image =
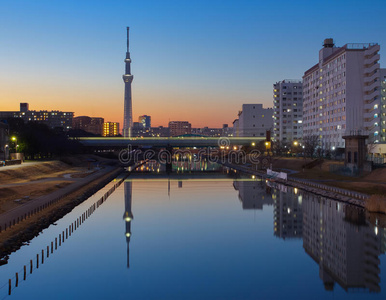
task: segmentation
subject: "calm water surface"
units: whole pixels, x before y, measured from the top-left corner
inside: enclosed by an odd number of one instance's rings
[[[285,187],[271,187],[256,179],[247,178],[234,180],[223,174],[206,173],[197,175],[185,175],[179,179],[175,175],[168,179],[163,175],[141,176],[132,175],[81,225],[36,268],[36,256],[110,188],[114,182],[80,205],[69,214],[45,230],[28,245],[11,255],[8,264],[0,267],[0,299],[227,299],[384,299],[386,295],[385,272],[385,238],[384,229],[370,224],[362,217],[356,208],[324,198]],[[14,275],[19,270],[19,286],[14,288]],[[12,278],[12,294],[8,296],[8,278]],[[23,280],[23,265],[27,265],[27,279]],[[29,261],[33,259],[33,273],[29,274]]]

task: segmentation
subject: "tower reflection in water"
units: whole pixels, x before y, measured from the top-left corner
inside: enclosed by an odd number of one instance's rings
[[[303,193],[297,189],[275,184],[271,187],[258,181],[234,181],[233,186],[239,193],[239,198],[242,203],[243,209],[252,209],[261,210],[266,205],[274,205],[274,235],[283,239],[290,238],[303,238],[303,247],[305,251],[319,266],[319,274],[326,290],[333,290],[336,282],[348,292],[363,289],[373,292],[380,292],[380,255],[385,253],[386,248],[385,229],[372,225],[366,220],[364,211],[354,206],[308,193]]]
[[[124,184],[124,193],[125,207],[125,211],[123,217],[123,218],[125,222],[125,232],[127,247],[127,268],[131,267],[130,266],[130,258],[129,247],[131,235],[131,223],[134,217],[133,218],[132,207],[132,182],[130,181],[125,181]]]

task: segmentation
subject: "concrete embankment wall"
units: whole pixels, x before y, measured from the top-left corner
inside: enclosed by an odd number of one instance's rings
[[[364,207],[365,205],[365,200],[369,198],[369,195],[357,192],[335,187],[330,186],[316,182],[308,181],[310,180],[289,178],[287,181],[275,179],[276,182],[289,186],[295,187],[306,191],[312,193],[325,197],[344,202],[357,206]],[[267,179],[267,174],[263,171],[256,171],[239,165],[235,165],[230,163],[220,163],[223,165],[230,168],[249,174],[261,177],[264,179]]]

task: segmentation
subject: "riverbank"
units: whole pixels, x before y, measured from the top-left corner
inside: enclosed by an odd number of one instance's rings
[[[275,178],[275,182],[307,191],[321,196],[330,198],[368,209],[370,211],[386,213],[386,210],[379,210],[378,208],[386,207],[386,205],[374,205],[374,199],[381,199],[376,194],[386,194],[386,169],[378,169],[367,175],[360,177],[352,177],[333,174],[329,172],[329,165],[333,162],[325,162],[309,170],[303,168],[304,162],[302,159],[292,158],[286,158],[282,159],[274,159],[272,165],[274,171],[281,171],[287,173],[288,177],[287,181]],[[249,166],[226,163],[223,165],[255,176],[261,176],[262,178],[269,179],[266,174],[266,170],[256,170],[253,166]],[[367,202],[372,197],[371,204]]]
[[[57,160],[41,162],[32,162],[21,165],[0,168],[0,258],[14,249],[19,247],[25,242],[37,235],[44,228],[70,211],[76,206],[116,177],[123,170],[115,160],[106,159],[91,155],[80,155]]]
[[[19,207],[38,198],[52,193],[75,183],[80,180],[77,178],[85,178],[102,169],[102,167],[107,166],[115,162],[92,155],[80,155],[72,157],[67,157],[57,160],[38,162],[28,162],[21,165],[10,166],[0,168],[0,215],[6,212]],[[5,225],[0,222],[0,226]]]
[[[0,262],[6,263],[7,256],[14,251],[18,249],[28,241],[38,235],[44,229],[71,211],[75,207],[87,199],[96,192],[102,188],[121,173],[124,171],[121,167],[114,167],[106,172],[102,172],[98,178],[91,181],[75,191],[66,195],[59,201],[39,212],[33,215],[26,220],[0,233]],[[65,193],[64,189],[62,192]]]

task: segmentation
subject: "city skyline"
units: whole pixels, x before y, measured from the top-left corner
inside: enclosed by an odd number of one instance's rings
[[[317,58],[316,54],[325,38],[334,38],[338,47],[353,42],[375,42],[380,44],[381,68],[385,54],[386,38],[382,31],[384,23],[382,16],[385,10],[378,0],[376,12],[363,2],[327,2],[311,5],[306,1],[268,3],[219,1],[187,3],[172,1],[163,2],[129,3],[122,1],[107,4],[97,1],[54,3],[47,1],[36,3],[19,1],[3,4],[0,30],[4,43],[0,50],[2,91],[0,95],[1,111],[16,111],[20,102],[29,102],[33,109],[55,109],[75,112],[75,116],[98,116],[123,124],[123,104],[124,86],[121,78],[124,68],[122,63],[125,50],[125,27],[130,26],[133,30],[131,36],[132,71],[137,75],[133,85],[133,118],[146,114],[152,116],[153,126],[166,125],[171,120],[187,120],[195,127],[221,127],[223,123],[232,124],[243,103],[261,103],[266,107],[272,107],[272,83],[284,79],[300,79]],[[366,15],[371,17],[364,23],[359,21]]]

